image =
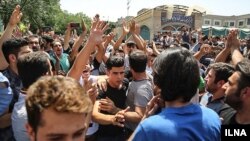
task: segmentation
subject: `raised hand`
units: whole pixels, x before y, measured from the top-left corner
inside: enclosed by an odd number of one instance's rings
[[[125,21],[123,21],[123,35],[127,35],[129,32],[129,28],[127,26]]]
[[[205,55],[206,54],[210,53],[212,49],[210,45],[208,44],[203,44],[200,49],[200,52]]]
[[[12,13],[11,18],[10,16],[9,24],[11,25],[15,25],[20,22],[22,15],[21,8],[20,10],[20,5],[17,5]]]
[[[232,39],[231,46],[231,50],[233,48],[234,49],[238,49],[240,46],[240,41],[237,37],[238,33],[238,30],[233,30],[231,33],[232,38],[230,39]]]
[[[107,29],[108,25],[105,21],[102,21],[96,20],[95,17],[92,23],[92,26],[91,27],[89,40],[95,43],[96,45],[102,43],[102,36],[105,30]]]
[[[135,33],[136,25],[134,20],[132,20],[130,24],[130,29],[129,29],[132,34]]]
[[[81,23],[82,33],[85,34],[87,33],[87,29],[83,19],[81,19]]]

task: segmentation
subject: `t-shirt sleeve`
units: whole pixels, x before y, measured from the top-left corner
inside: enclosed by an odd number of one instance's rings
[[[134,105],[137,106],[142,107],[146,107],[147,103],[150,101],[153,96],[153,92],[151,88],[145,87],[141,88],[138,89],[136,95],[135,93]]]

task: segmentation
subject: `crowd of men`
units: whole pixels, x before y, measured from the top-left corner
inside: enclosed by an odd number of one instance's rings
[[[250,125],[250,38],[239,40],[237,36],[237,30],[233,30],[224,38],[204,35],[198,30],[189,30],[183,26],[181,32],[172,34],[171,31],[157,34],[152,41],[146,41],[140,35],[140,26],[133,20],[128,23],[124,21],[122,26],[123,30],[122,34],[118,39],[114,39],[114,33],[104,34],[108,26],[106,22],[99,19],[99,14],[94,17],[88,34],[84,22],[81,23],[82,33],[78,36],[72,36],[73,28],[69,22],[64,36],[55,35],[53,31],[49,31],[39,34],[28,34],[18,38],[12,36],[14,29],[21,20],[22,14],[20,6],[16,6],[0,39],[0,141],[7,141],[74,141],[120,141],[131,140],[136,141],[151,140],[170,140],[174,141],[185,140],[191,140],[195,141],[202,140],[217,141],[221,140],[221,125]],[[129,34],[130,38],[125,39]]]

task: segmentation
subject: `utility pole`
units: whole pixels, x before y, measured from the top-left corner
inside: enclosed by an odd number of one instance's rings
[[[129,14],[130,4],[131,0],[127,0],[127,16],[129,16]]]

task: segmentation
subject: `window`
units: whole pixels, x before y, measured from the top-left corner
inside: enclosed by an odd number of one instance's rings
[[[205,21],[205,24],[209,25],[210,23],[210,21]]]
[[[214,20],[214,25],[217,26],[221,26],[221,21],[219,20]]]
[[[209,19],[205,19],[204,21],[204,25],[210,25],[211,24],[211,20]]]
[[[244,25],[244,21],[239,21],[238,24],[239,28],[240,27]]]
[[[232,27],[236,26],[235,25],[235,23],[233,22],[229,22],[229,26]]]
[[[248,18],[247,21],[247,25],[250,25],[250,18]]]

